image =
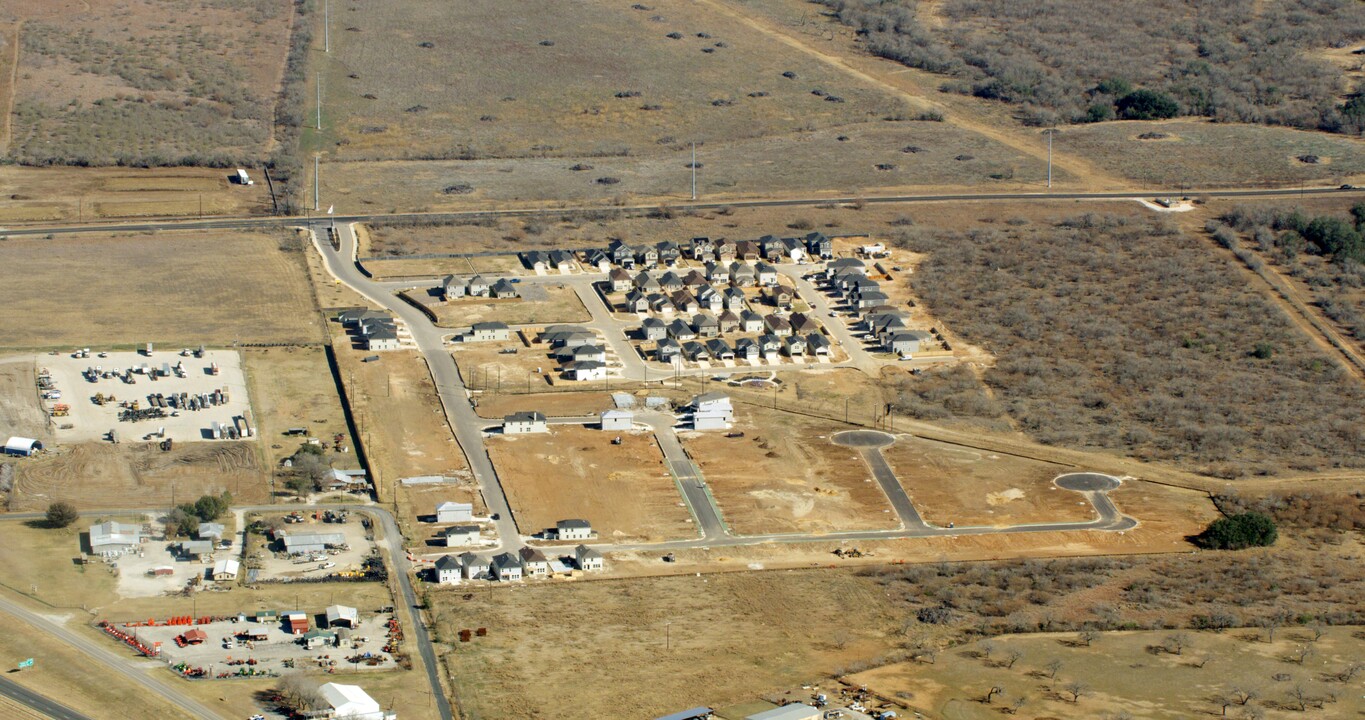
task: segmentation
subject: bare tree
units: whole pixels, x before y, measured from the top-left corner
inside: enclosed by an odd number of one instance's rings
[[[1090,647],[1094,641],[1100,637],[1100,634],[1096,631],[1092,629],[1087,629],[1078,634],[1078,642],[1085,647]]]
[[[1259,697],[1259,693],[1253,689],[1245,689],[1239,686],[1233,686],[1229,691],[1230,697],[1240,706],[1245,706],[1251,701]]]
[[[279,684],[279,694],[285,705],[291,709],[300,712],[307,712],[315,709],[322,704],[322,699],[318,692],[316,683],[299,674],[292,674],[284,677]]]
[[[1024,654],[1019,649],[1011,649],[1005,656],[1004,664],[1007,669],[1012,669],[1016,662],[1022,658]]]
[[[1257,706],[1248,706],[1241,709],[1239,716],[1244,720],[1264,720],[1265,716],[1265,713],[1263,709]]]
[[[1321,624],[1314,624],[1310,627],[1310,631],[1312,634],[1312,641],[1315,642],[1319,641],[1326,633],[1326,628]]]
[[[844,649],[851,640],[851,635],[847,629],[839,629],[833,633],[831,638],[836,649]]]
[[[1053,659],[1046,664],[1047,676],[1055,682],[1057,674],[1063,666],[1062,660],[1058,659]]]
[[[1213,704],[1219,707],[1221,716],[1226,716],[1228,711],[1229,707],[1236,704],[1236,700],[1232,697],[1230,693],[1222,693],[1213,695],[1210,699]]]
[[[1012,697],[1006,708],[1006,712],[1011,715],[1013,715],[1017,713],[1027,701],[1027,697],[1022,695]]]
[[[1190,643],[1190,639],[1188,635],[1184,633],[1174,633],[1166,638],[1164,642],[1164,647],[1167,652],[1177,655],[1182,655],[1183,651]]]
[[[1315,648],[1311,645],[1302,645],[1290,654],[1290,659],[1297,664],[1303,665],[1308,658],[1316,654]]]
[[[1071,703],[1077,703],[1080,697],[1088,693],[1090,689],[1088,685],[1078,681],[1074,681],[1066,684],[1063,689],[1071,696]]]
[[[1362,669],[1362,664],[1358,662],[1351,662],[1333,677],[1338,681],[1345,683],[1350,682]]]
[[[935,664],[937,655],[939,651],[936,645],[926,642],[922,642],[915,645],[911,650],[911,658],[918,661],[930,664]]]
[[[1283,624],[1282,618],[1277,614],[1260,619],[1258,623],[1262,628],[1266,630],[1266,642],[1274,642],[1275,631]]]
[[[1001,686],[992,686],[982,698],[982,702],[986,704],[990,704],[995,696],[998,695],[1003,694],[1004,690]]]
[[[1290,695],[1298,705],[1298,711],[1306,711],[1310,698],[1308,691],[1300,684],[1295,684],[1290,691]]]
[[[986,642],[981,644],[980,649],[983,659],[989,661],[992,656],[997,647],[991,642]]]

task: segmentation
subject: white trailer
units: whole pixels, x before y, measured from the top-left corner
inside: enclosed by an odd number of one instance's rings
[[[236,179],[238,184],[243,185],[254,185],[254,181],[249,176],[246,170],[240,168],[236,170]]]

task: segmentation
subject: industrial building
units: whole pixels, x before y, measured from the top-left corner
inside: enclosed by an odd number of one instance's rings
[[[7,455],[24,456],[30,456],[43,449],[43,445],[39,440],[14,436],[8,439],[4,447],[4,452]]]
[[[142,540],[140,526],[109,521],[89,527],[89,541],[91,554],[106,557],[111,557],[132,552],[139,548]]]
[[[358,686],[335,683],[325,683],[318,688],[318,695],[330,709],[330,714],[325,717],[349,720],[396,720],[396,714],[383,711],[380,705]]]
[[[325,552],[328,547],[340,546],[346,544],[345,534],[339,533],[315,533],[285,534],[282,539],[286,553],[291,555],[321,553]]]

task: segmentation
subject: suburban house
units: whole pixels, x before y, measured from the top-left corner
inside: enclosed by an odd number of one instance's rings
[[[572,253],[564,250],[553,250],[548,253],[549,262],[552,267],[559,269],[563,271],[571,269],[574,263],[574,257]]]
[[[683,278],[684,287],[689,288],[696,288],[707,284],[713,279],[709,274],[698,271],[694,269],[689,271]]]
[[[538,411],[525,411],[509,415],[504,418],[503,435],[539,433],[548,432],[546,416]]]
[[[772,334],[778,337],[785,337],[792,335],[792,328],[791,324],[787,319],[775,314],[770,314],[764,318],[764,323],[767,330]]]
[[[580,570],[589,571],[596,571],[604,569],[604,559],[601,553],[584,545],[578,545],[575,549],[575,557],[576,563]]]
[[[698,336],[703,337],[714,337],[720,334],[720,330],[718,321],[716,317],[705,314],[697,314],[693,320],[693,325]]]
[[[667,326],[661,319],[650,317],[643,320],[641,330],[642,337],[646,340],[658,340],[668,336],[668,331]]]
[[[764,294],[765,299],[774,306],[780,308],[786,308],[791,306],[793,302],[793,293],[788,289],[779,285],[774,285],[767,288]]]
[[[436,505],[435,510],[436,522],[443,524],[447,523],[468,522],[472,520],[473,505],[469,503],[459,503],[451,501],[447,501]]]
[[[920,351],[921,344],[932,340],[932,336],[929,332],[914,330],[907,330],[890,336],[885,346],[888,351],[901,356],[909,355]]]
[[[223,559],[216,562],[211,573],[211,577],[214,581],[223,582],[235,580],[239,574],[240,564],[238,560],[234,559]]]
[[[455,556],[449,555],[444,555],[436,560],[434,567],[435,571],[436,581],[440,584],[459,584],[463,569],[461,564]]]
[[[354,607],[338,605],[333,605],[325,608],[324,613],[329,628],[342,627],[353,629],[357,627],[360,623],[358,615],[358,610]]]
[[[303,634],[301,638],[301,642],[303,646],[309,649],[332,647],[336,646],[337,636],[335,632],[323,629],[313,629]]]
[[[540,550],[524,545],[518,552],[523,573],[530,577],[547,577],[550,572],[550,564],[548,559]]]
[[[781,239],[776,236],[770,234],[762,237],[755,241],[763,258],[774,261],[780,260],[784,254],[784,247]]]
[[[395,720],[396,714],[384,711],[378,702],[374,700],[358,686],[333,683],[325,683],[318,688],[318,695],[331,710],[330,717],[347,720]]]
[[[800,335],[793,335],[785,338],[783,352],[790,357],[799,357],[804,355],[806,350],[806,343],[804,337]]]
[[[392,317],[387,312],[383,311],[360,308],[356,308],[339,312],[336,319],[346,327],[354,327],[365,321],[377,319],[387,319]]]
[[[819,232],[813,232],[805,236],[806,251],[812,256],[826,259],[832,257],[833,253],[831,239]]]
[[[658,292],[663,290],[662,284],[656,278],[645,271],[640,271],[634,278],[634,283],[636,288],[646,293],[653,292]]]
[[[467,282],[466,293],[471,296],[488,296],[491,285],[482,275],[476,275]]]
[[[642,313],[648,311],[649,307],[647,296],[643,293],[637,290],[632,290],[627,293],[623,303],[623,311],[630,312]]]
[[[757,282],[762,285],[775,285],[777,282],[777,269],[772,265],[766,262],[760,261],[754,265]]]
[[[750,287],[758,283],[757,274],[753,266],[742,263],[732,263],[729,275],[731,283],[738,287]]]
[[[657,361],[664,363],[673,363],[680,356],[682,351],[680,345],[676,340],[669,338],[658,340],[655,353]]]
[[[615,239],[609,245],[607,251],[608,255],[614,263],[623,267],[633,267],[634,264],[635,252],[633,248],[619,239]]]
[[[572,360],[576,362],[592,361],[604,364],[607,358],[605,347],[592,344],[584,344],[571,349],[570,351]]]
[[[690,324],[681,319],[674,319],[668,326],[668,332],[671,337],[676,340],[691,340],[696,338],[697,334]]]
[[[652,267],[658,264],[659,260],[659,254],[657,248],[653,246],[645,246],[637,249],[636,256],[637,261],[644,267]]]
[[[658,282],[658,288],[670,293],[683,289],[685,286],[683,279],[677,273],[670,270],[659,277]]]
[[[505,323],[493,321],[476,323],[471,328],[470,334],[465,337],[469,341],[504,341],[510,339],[510,329]]]
[[[510,553],[504,552],[493,557],[491,564],[491,571],[495,579],[499,581],[519,581],[523,579],[523,567],[519,557]]]
[[[594,344],[599,341],[595,333],[575,326],[558,325],[550,327],[543,331],[539,337],[541,341],[549,343],[553,347],[566,347],[571,348],[586,344]]]
[[[861,292],[857,295],[857,306],[861,311],[873,307],[888,304],[890,300],[888,295],[878,290],[871,290],[873,291]]]
[[[467,292],[467,286],[463,279],[457,277],[452,274],[444,277],[442,281],[441,290],[442,298],[447,301],[464,297]]]
[[[572,366],[568,371],[570,378],[575,381],[592,381],[605,380],[607,377],[607,365],[603,362],[591,360],[585,360],[581,361],[575,361]]]
[[[818,333],[820,330],[820,325],[810,315],[803,313],[793,313],[789,318],[794,333],[806,335],[814,332]]]
[[[811,333],[806,336],[806,342],[807,350],[817,356],[827,356],[830,354],[832,347],[831,341],[821,333]]]
[[[549,260],[547,254],[541,251],[531,251],[522,253],[521,257],[526,267],[534,271],[543,271],[549,268]]]
[[[593,249],[586,252],[584,256],[584,260],[587,265],[597,268],[601,272],[607,272],[610,267],[611,259],[605,252],[599,249]]]
[[[88,531],[91,554],[106,557],[111,557],[131,552],[139,548],[142,540],[140,526],[131,524],[125,524],[112,521],[108,521],[90,527]]]
[[[676,310],[682,313],[693,314],[699,310],[700,306],[695,297],[689,292],[685,290],[680,290],[669,295],[669,298]]]
[[[559,540],[583,540],[590,539],[593,535],[590,523],[588,521],[580,519],[567,519],[556,522],[556,538]]]
[[[733,410],[730,399],[727,395],[719,392],[713,392],[696,396],[691,403],[693,424],[695,430],[726,429],[733,420]]]
[[[391,325],[378,325],[364,335],[366,349],[370,351],[391,351],[401,348],[396,328]]]
[[[743,310],[741,314],[742,331],[746,333],[753,333],[762,332],[765,326],[764,319],[762,315],[752,310]]]
[[[480,529],[478,525],[466,524],[461,524],[447,528],[444,532],[445,547],[458,547],[469,546],[477,544],[480,538]]]
[[[728,269],[724,266],[719,265],[713,261],[707,261],[704,265],[701,273],[707,282],[715,282],[721,280],[728,280]],[[691,275],[698,272],[694,270],[689,273]]]
[[[706,350],[715,360],[732,360],[736,357],[732,348],[725,340],[718,338],[714,338],[706,341]]]
[[[734,242],[727,240],[719,240],[715,246],[715,252],[716,260],[721,263],[730,263],[734,261],[736,257],[736,247]]]
[[[667,265],[675,265],[681,257],[681,250],[678,243],[667,240],[656,243],[655,247],[657,254],[657,259],[659,263]]]
[[[757,244],[751,241],[739,241],[734,244],[735,250],[735,258],[740,261],[751,262],[757,261],[761,255]]]
[[[479,579],[484,577],[490,572],[490,562],[470,552],[466,552],[459,556],[460,563],[464,570],[464,575],[465,579]]]
[[[806,260],[808,253],[802,241],[796,238],[783,238],[782,243],[786,257],[792,262],[801,263]]]
[[[713,313],[717,313],[723,310],[725,306],[725,299],[722,293],[709,285],[705,285],[698,289],[697,296],[700,304]]]
[[[630,410],[616,409],[603,411],[600,415],[600,429],[604,431],[628,431],[632,429],[633,425],[633,414]]]
[[[717,319],[720,334],[726,334],[735,332],[739,330],[741,326],[740,318],[734,311],[726,310],[721,313]]]
[[[651,311],[663,313],[671,313],[673,310],[673,306],[669,297],[661,293],[652,293],[647,296],[648,307]]]
[[[757,361],[760,357],[760,351],[758,343],[755,339],[745,337],[737,340],[735,346],[735,350],[736,356],[740,359],[748,361]]]
[[[691,241],[689,249],[691,258],[695,260],[702,261],[710,259],[715,256],[715,243],[708,237],[694,237]]]
[[[862,260],[855,258],[838,258],[827,263],[827,270],[837,272],[844,269],[854,269],[861,273],[865,274],[866,270],[866,264]]]
[[[608,281],[612,293],[628,292],[635,285],[629,273],[623,269],[619,268],[614,268],[609,272]]]
[[[515,285],[509,279],[503,278],[494,283],[490,289],[490,295],[496,299],[505,299],[518,297],[518,293]]]
[[[780,350],[782,346],[781,338],[775,335],[768,333],[759,336],[757,340],[761,351],[764,356],[775,356]]]
[[[702,342],[694,341],[687,341],[682,344],[682,351],[684,356],[689,360],[694,362],[709,361],[711,357],[710,353]]]

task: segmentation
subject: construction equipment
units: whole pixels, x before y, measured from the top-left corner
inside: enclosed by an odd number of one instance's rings
[[[52,417],[65,417],[69,415],[70,408],[69,405],[62,403],[58,403],[53,406],[52,413]]]

